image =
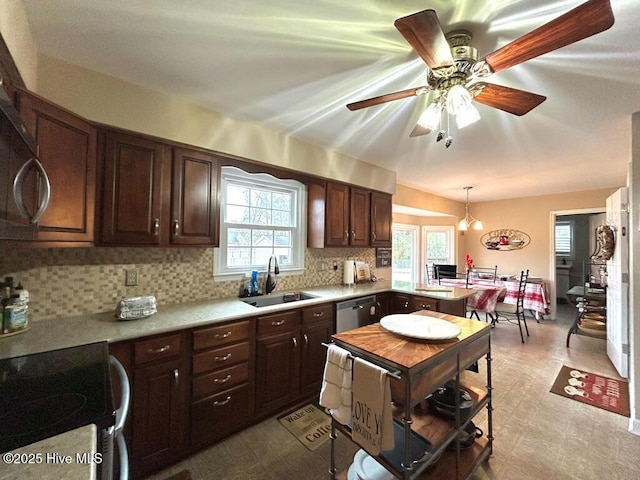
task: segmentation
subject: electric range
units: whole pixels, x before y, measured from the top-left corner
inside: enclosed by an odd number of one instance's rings
[[[5,452],[89,424],[96,424],[98,432],[107,431],[115,422],[115,410],[113,404],[109,366],[109,355],[107,341],[0,360],[0,452]]]

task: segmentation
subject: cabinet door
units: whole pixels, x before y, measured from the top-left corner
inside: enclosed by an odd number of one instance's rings
[[[135,477],[140,477],[154,470],[170,464],[183,453],[185,435],[184,428],[186,421],[184,399],[184,372],[181,368],[181,360],[175,360],[154,365],[136,370],[135,375],[133,395],[133,442],[131,453]]]
[[[331,183],[327,183],[326,194],[326,246],[347,246],[349,243],[350,230],[349,219],[350,210],[349,191],[349,187],[345,185]]]
[[[349,239],[352,246],[367,246],[371,243],[369,242],[370,232],[370,192],[366,190],[351,188],[350,193],[350,227],[351,227]]]
[[[322,343],[329,343],[333,330],[333,320],[323,320],[304,327],[302,337],[301,383],[301,394],[304,396],[318,394],[320,390],[323,376],[327,349]]]
[[[260,416],[273,412],[279,408],[295,400],[299,392],[300,372],[299,358],[300,360],[299,330],[276,335],[258,338],[256,353],[256,414]]]
[[[390,195],[378,192],[371,192],[371,246],[380,247],[392,247],[392,196]]]
[[[38,241],[67,241],[94,242],[94,224],[97,138],[96,129],[83,119],[46,101],[20,90],[18,97],[18,105],[21,116],[27,128],[37,141],[39,152],[39,160],[43,164],[51,185],[51,193],[49,206],[38,222]],[[31,208],[40,203],[38,190],[40,182],[33,171],[30,181],[34,187],[30,189],[34,197],[27,203]]]
[[[163,171],[165,148],[163,144],[141,137],[108,131],[105,138],[103,185],[102,199],[103,207],[101,239],[102,243],[159,245],[168,235],[168,225],[162,224],[162,210],[163,182],[166,175]]]
[[[218,220],[219,214],[218,189],[220,165],[216,157],[205,153],[193,150],[174,148],[173,153],[173,174],[171,220],[171,244],[218,246]]]

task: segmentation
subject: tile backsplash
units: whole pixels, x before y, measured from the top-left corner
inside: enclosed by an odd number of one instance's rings
[[[113,247],[71,248],[4,248],[0,259],[0,277],[12,276],[16,285],[19,281],[30,291],[29,316],[30,321],[52,320],[62,317],[113,311],[120,298],[141,295],[155,295],[159,304],[178,303],[238,296],[240,280],[215,282],[212,275],[213,248],[135,248]],[[305,275],[278,276],[278,291],[290,290],[322,285],[337,285],[342,282],[343,260],[352,257],[370,263],[373,274],[390,279],[391,272],[390,268],[375,270],[375,248],[326,248],[322,249],[307,249],[305,255]],[[125,273],[127,269],[138,269],[138,286],[125,287]],[[338,264],[338,271],[332,270],[334,259]]]

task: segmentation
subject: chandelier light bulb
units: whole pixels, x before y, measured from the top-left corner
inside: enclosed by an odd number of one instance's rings
[[[477,110],[473,104],[469,104],[462,108],[461,108],[456,116],[456,122],[459,129],[461,129],[467,126],[480,120],[480,116]]]

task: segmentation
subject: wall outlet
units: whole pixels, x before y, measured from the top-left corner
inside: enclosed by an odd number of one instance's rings
[[[125,286],[137,286],[138,284],[138,270],[136,269],[128,269],[126,270],[125,271]]]

